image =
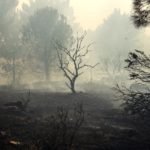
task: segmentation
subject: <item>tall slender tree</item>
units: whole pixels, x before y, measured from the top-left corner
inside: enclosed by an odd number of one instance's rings
[[[15,82],[19,82],[18,77],[19,75],[20,77],[20,68],[21,68],[19,64],[22,62],[20,62],[21,50],[20,34],[19,27],[19,23],[17,17],[16,11],[15,10],[18,3],[18,1],[16,0],[11,1],[11,2],[8,0],[4,1],[1,1],[0,4],[0,21],[1,19],[0,26],[0,55],[2,60],[3,58],[3,61],[1,61],[1,74],[5,74],[5,76],[7,75],[11,77],[11,85],[13,86],[17,83]]]

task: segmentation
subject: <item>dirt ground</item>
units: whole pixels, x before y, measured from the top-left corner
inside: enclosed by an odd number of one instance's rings
[[[63,108],[72,114],[73,114],[74,106],[78,104],[83,105],[84,116],[84,120],[82,124],[79,129],[77,138],[74,140],[73,149],[93,150],[98,149],[107,150],[111,149],[118,150],[125,149],[146,150],[150,149],[149,132],[149,128],[143,126],[144,121],[138,119],[138,122],[135,116],[131,117],[123,113],[121,109],[114,107],[113,102],[110,94],[95,94],[79,93],[75,95],[67,93],[55,93],[36,91],[30,91],[30,100],[27,111],[17,111],[6,109],[5,104],[9,102],[24,101],[27,97],[28,91],[18,91],[1,91],[0,94],[0,133],[1,149],[8,150],[15,149],[31,149],[36,150],[38,149],[34,142],[32,144],[31,141],[35,141],[36,136],[32,137],[31,135],[31,131],[46,118],[53,115],[56,116],[58,108]],[[27,143],[28,147],[20,146],[19,142],[18,144],[10,143],[10,141],[18,141],[22,143]],[[50,147],[47,149],[63,149],[61,145],[61,147]],[[73,115],[69,115],[69,120],[74,120]],[[41,129],[49,132],[48,128],[44,127]],[[38,148],[40,149],[44,150],[47,148]],[[148,120],[144,122],[148,124]],[[39,131],[38,129],[39,135],[42,135]],[[63,148],[68,150],[71,148]],[[51,141],[47,142],[51,144]]]

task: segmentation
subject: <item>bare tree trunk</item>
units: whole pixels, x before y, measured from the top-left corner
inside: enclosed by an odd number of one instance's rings
[[[49,65],[47,64],[47,60],[45,60],[45,81],[49,81],[50,72],[49,71]]]
[[[49,57],[48,52],[46,48],[44,52],[45,57],[44,62],[44,70],[45,68],[44,72],[45,76],[45,81],[49,81],[50,71],[50,67],[49,69],[50,65],[49,67],[49,61],[50,57],[49,59],[48,55]]]
[[[13,54],[13,58],[12,62],[13,60],[12,64],[13,62],[12,67],[12,86],[14,87],[16,84],[16,66],[15,62],[16,58],[15,59],[15,54]]]
[[[72,93],[75,94],[76,93],[75,86],[75,81],[72,81],[70,84],[70,88]]]

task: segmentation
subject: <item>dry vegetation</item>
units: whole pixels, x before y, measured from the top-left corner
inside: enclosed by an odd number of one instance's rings
[[[1,104],[0,111],[1,111],[0,116],[0,149],[5,150],[47,150],[69,150],[73,149],[78,150],[91,150],[95,150],[100,149],[105,150],[132,149],[144,149],[149,148],[149,139],[148,128],[145,127],[141,128],[144,124],[142,121],[138,121],[138,125],[137,126],[136,118],[125,115],[121,110],[113,108],[113,105],[106,99],[102,98],[98,95],[88,94],[82,93],[74,95],[75,94],[59,93],[54,93],[31,91],[30,96],[28,92],[20,91],[5,92],[3,91],[0,95]],[[18,106],[11,106],[5,105],[9,103],[15,104],[18,100],[22,101],[23,96],[25,100],[30,99],[27,109],[24,111],[20,110]]]

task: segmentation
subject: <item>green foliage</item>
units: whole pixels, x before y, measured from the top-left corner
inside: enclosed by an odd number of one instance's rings
[[[133,20],[136,27],[147,27],[145,26],[149,25],[150,21],[150,1],[148,0],[133,0],[133,12],[134,10],[132,17]]]
[[[135,50],[135,52],[130,52],[128,57],[125,61],[127,64],[126,69],[128,70],[130,78],[134,83],[136,85],[132,86],[134,84],[132,83],[130,87],[130,88],[123,87],[119,87],[119,85],[118,84],[116,88],[119,93],[121,97],[120,97],[123,101],[123,105],[122,105],[125,111],[130,113],[131,114],[143,116],[149,116],[150,112],[150,91],[149,87],[150,79],[150,57],[143,52],[144,51]]]

